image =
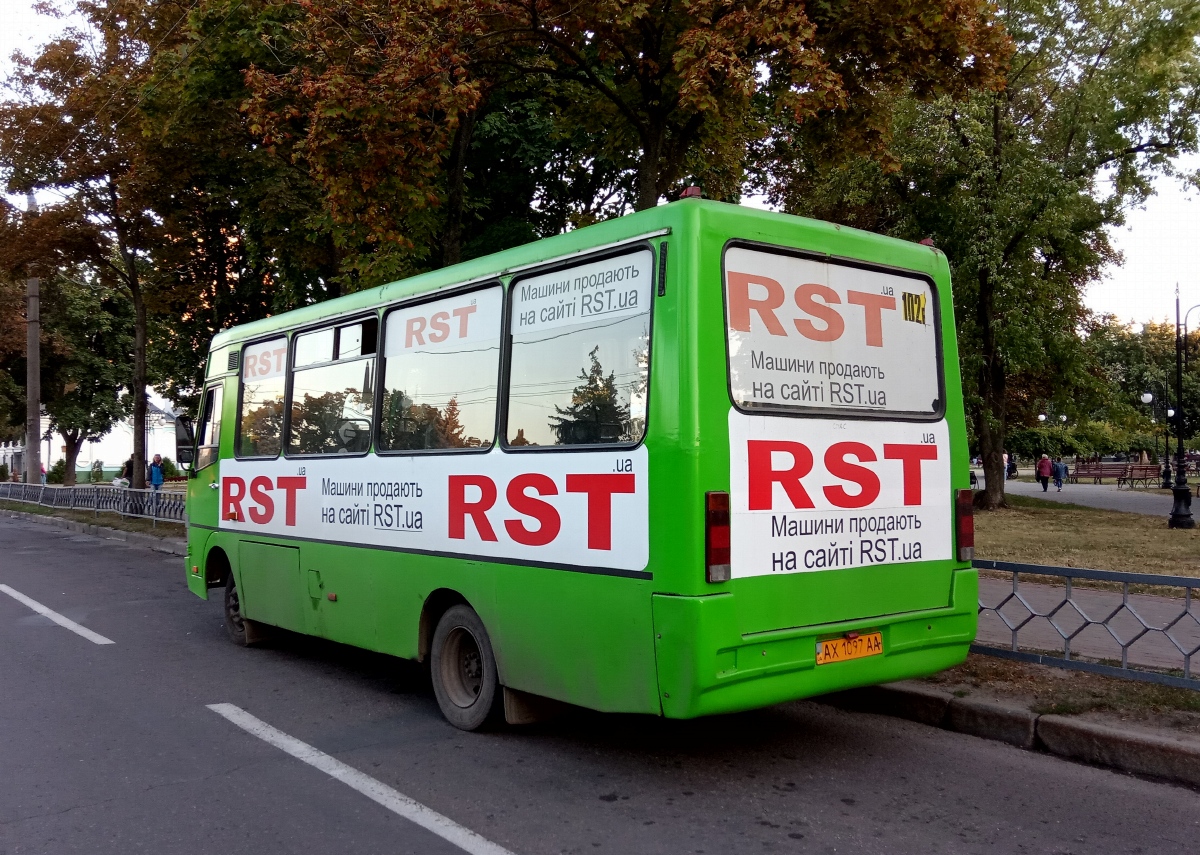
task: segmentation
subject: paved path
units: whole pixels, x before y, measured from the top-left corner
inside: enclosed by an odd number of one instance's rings
[[[465,735],[443,722],[423,671],[391,658],[285,633],[265,649],[240,650],[226,640],[219,600],[201,601],[186,591],[180,557],[0,517],[0,582],[115,643],[98,645],[0,594],[0,853],[131,853],[402,853],[450,855],[463,851],[208,710],[207,704],[229,703],[519,855],[574,853],[852,853],[856,855],[1058,853],[1194,853],[1200,834],[1200,794],[1188,789],[1078,764],[994,742],[894,719],[803,702],[689,722],[578,712],[552,725]]]
[[[1061,492],[1057,492],[1052,481],[1048,492],[1043,492],[1040,484],[1012,480],[1005,483],[1005,493],[1110,510],[1164,517],[1169,516],[1172,506],[1172,493],[1156,488],[1118,488],[1114,483],[1096,484],[1064,484]],[[1200,500],[1194,500],[1196,504],[1193,514],[1200,512]],[[983,487],[984,480],[980,477],[979,488]]]

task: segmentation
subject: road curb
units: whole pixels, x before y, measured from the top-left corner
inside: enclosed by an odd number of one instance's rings
[[[886,715],[1043,752],[1097,766],[1144,775],[1193,786],[1200,786],[1200,739],[1186,734],[1122,730],[1095,722],[1058,715],[1039,715],[1022,707],[953,695],[921,683],[903,682],[836,693],[813,699],[842,709]]]
[[[148,548],[156,551],[179,556],[187,556],[186,540],[178,538],[161,538],[149,535],[109,528],[104,526],[82,523],[53,516],[34,514],[18,511],[2,511],[6,515],[27,521],[108,539],[125,541],[129,544]]]

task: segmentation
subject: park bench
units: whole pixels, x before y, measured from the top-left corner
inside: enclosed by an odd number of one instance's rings
[[[1148,487],[1153,482],[1157,483],[1161,477],[1161,469],[1158,464],[1140,464],[1129,464],[1128,470],[1123,477],[1118,478],[1118,486],[1125,483],[1132,487],[1139,482]]]
[[[1111,478],[1118,479],[1118,485],[1125,476],[1130,464],[1122,463],[1094,462],[1077,462],[1068,477],[1069,483],[1079,483],[1081,479],[1090,479],[1097,484],[1103,483],[1103,478]]]

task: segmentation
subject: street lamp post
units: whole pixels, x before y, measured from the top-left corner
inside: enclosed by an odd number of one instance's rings
[[[1182,401],[1182,391],[1183,363],[1179,293],[1177,283],[1176,294],[1176,394],[1179,422],[1176,426],[1177,446],[1175,483],[1173,489],[1174,502],[1168,523],[1170,528],[1190,529],[1196,526],[1190,510],[1191,502],[1191,491],[1186,478],[1183,438],[1185,428]]]

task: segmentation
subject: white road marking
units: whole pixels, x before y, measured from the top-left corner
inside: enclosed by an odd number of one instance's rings
[[[71,620],[4,584],[0,584],[0,591],[15,599],[36,612],[48,618],[57,624],[99,645],[111,644],[115,642]]]
[[[232,704],[207,704],[207,708],[219,714],[249,733],[278,748],[295,758],[326,773],[400,816],[439,836],[471,855],[513,855],[513,853],[362,772],[279,730]]]

